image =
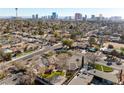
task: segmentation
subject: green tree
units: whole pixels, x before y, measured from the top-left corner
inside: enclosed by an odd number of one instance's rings
[[[10,61],[12,58],[12,53],[4,53],[3,55],[3,59],[6,61]]]
[[[52,34],[54,34],[54,37],[60,37],[60,34],[56,31]]]
[[[36,76],[32,71],[32,69],[28,69],[30,70],[26,70],[25,74],[19,77],[19,79],[18,84],[21,85],[34,85],[35,84],[35,80]]]
[[[90,37],[88,41],[91,47],[93,43],[94,45],[96,42],[95,38],[94,37]]]
[[[59,25],[53,25],[52,28],[53,31],[58,30],[60,29]]]
[[[119,54],[115,49],[111,52],[112,58],[113,59],[116,57],[114,56],[119,56]]]
[[[72,32],[74,33],[71,33],[71,37],[69,38],[73,39],[76,39],[76,33]]]
[[[69,47],[69,48],[72,47],[73,41],[74,40],[69,39],[67,40],[62,40],[63,47],[65,45]]]
[[[120,48],[121,52],[124,52],[124,47],[122,47]]]
[[[3,54],[2,45],[0,43],[0,60],[3,60]]]
[[[113,45],[109,44],[108,47],[108,49],[113,49],[114,48]]]
[[[43,31],[39,30],[38,33],[39,35],[43,35],[45,33]]]
[[[122,35],[121,37],[120,35],[121,40],[124,40],[124,35]]]
[[[5,71],[0,70],[0,79],[3,79],[6,75]]]

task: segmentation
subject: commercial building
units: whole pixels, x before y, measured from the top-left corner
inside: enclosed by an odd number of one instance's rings
[[[75,20],[82,20],[82,14],[80,13],[75,13]]]
[[[84,21],[87,21],[87,16],[86,14],[83,18]]]
[[[36,14],[36,19],[38,19],[38,14]]]
[[[51,18],[52,19],[58,19],[58,16],[56,12],[53,12]]]
[[[99,14],[99,20],[102,21],[103,19],[103,15],[101,14]]]
[[[67,16],[63,18],[66,20],[72,20],[72,17],[71,16]]]
[[[96,18],[95,15],[91,15],[91,19],[95,19]]]
[[[32,19],[35,19],[35,15],[32,15]]]
[[[113,21],[121,21],[122,19],[122,17],[120,16],[114,16],[110,17],[110,20]]]
[[[34,15],[33,13],[32,18],[33,19],[38,19],[38,14]]]

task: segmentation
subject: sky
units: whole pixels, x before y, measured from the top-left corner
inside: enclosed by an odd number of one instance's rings
[[[31,17],[33,13],[34,14],[38,14],[40,16],[38,17],[43,16],[47,16],[52,14],[52,12],[56,12],[59,16],[74,16],[75,13],[82,13],[83,17],[85,14],[89,17],[92,15],[100,16],[98,15],[101,14],[105,17],[118,16],[122,16],[123,19],[124,17],[124,8],[18,8],[18,16],[27,16]],[[15,16],[15,8],[0,8],[0,17],[7,16]]]

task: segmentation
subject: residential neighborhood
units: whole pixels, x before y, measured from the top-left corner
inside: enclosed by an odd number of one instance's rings
[[[43,17],[39,18],[27,18],[25,19],[17,16],[13,18],[0,19],[0,84],[3,85],[123,85],[124,83],[124,20],[118,21],[109,20],[104,18],[100,21],[101,17],[96,17],[96,19],[91,18],[87,19],[84,17],[79,18],[79,14],[75,14],[75,19],[64,19],[58,18],[57,14],[53,12],[50,18]]]

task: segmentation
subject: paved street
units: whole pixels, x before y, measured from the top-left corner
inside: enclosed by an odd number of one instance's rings
[[[88,73],[89,73],[96,76],[100,77],[104,79],[109,80],[113,82],[118,84],[119,83],[117,75],[119,72],[116,70],[115,70],[112,72],[108,73],[96,70],[89,70]],[[95,71],[95,72],[94,73],[94,71]]]
[[[32,57],[37,55],[41,55],[45,52],[50,50],[54,50],[54,49],[62,47],[62,44],[60,43],[58,44],[53,45],[55,46],[48,47],[44,47],[41,49],[37,51],[35,51],[30,54],[25,55],[18,58],[13,59],[10,61],[3,63],[0,64],[0,67],[4,65],[6,65],[13,62],[17,62],[28,59],[28,58],[32,58]]]

